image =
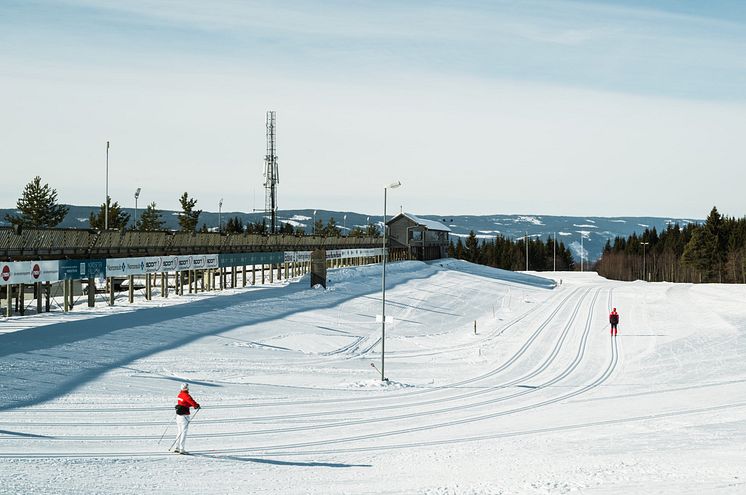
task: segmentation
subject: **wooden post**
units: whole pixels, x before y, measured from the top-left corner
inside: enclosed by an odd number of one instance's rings
[[[263,263],[261,266],[261,282],[263,286],[265,283],[265,266]]]
[[[70,287],[69,294],[69,305],[71,312],[75,304],[74,297],[75,296],[74,291],[74,283],[75,281],[71,279],[69,282]]]
[[[19,304],[19,314],[22,316],[26,315],[25,314],[25,285],[23,284],[19,284],[19,292],[18,296]]]
[[[37,282],[36,284],[35,282],[35,293],[37,310],[37,314],[41,314],[42,312],[42,284],[41,282]]]
[[[51,296],[51,282],[47,281],[45,284],[44,297],[45,295],[45,312],[50,312],[51,300],[50,302]]]
[[[7,317],[11,317],[13,313],[12,303],[13,305],[12,296],[12,285],[6,285],[6,301],[7,305],[6,310],[6,315]]]
[[[145,285],[145,296],[146,300],[150,301],[152,297],[151,290],[151,276],[148,272],[148,274],[146,274]]]
[[[109,281],[108,285],[109,289],[109,302],[110,306],[114,306],[115,302],[115,294],[114,287],[113,278],[110,277],[108,280]]]
[[[96,293],[95,278],[88,278],[87,292],[88,292],[87,296],[88,300],[88,307],[95,308],[95,297]]]
[[[69,289],[68,280],[66,279],[62,281],[63,285],[63,310],[66,314],[69,310],[69,302],[68,293]]]
[[[129,303],[133,303],[134,301],[134,276],[129,274],[128,279],[129,284],[128,289],[128,297]]]
[[[256,285],[256,265],[251,265],[252,267],[252,280],[251,284],[252,286]]]
[[[165,299],[168,295],[168,272],[161,272],[161,297]]]
[[[248,266],[244,265],[242,267],[242,287],[246,287],[247,283],[246,269],[247,267]]]

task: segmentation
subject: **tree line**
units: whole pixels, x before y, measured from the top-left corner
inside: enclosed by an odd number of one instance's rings
[[[542,271],[552,271],[556,265],[556,271],[574,270],[575,266],[572,254],[562,241],[557,242],[555,247],[555,239],[549,237],[545,240],[538,238],[531,238],[520,240],[515,240],[499,235],[492,239],[480,240],[472,230],[464,242],[460,236],[455,242],[451,239],[448,250],[449,257],[466,260],[471,262],[507,270],[518,271],[526,269],[526,240],[528,244],[528,264],[529,270]]]
[[[13,225],[34,228],[54,228],[62,222],[69,211],[69,207],[58,202],[57,191],[42,181],[41,177],[35,176],[25,187],[16,205],[17,215],[7,214],[4,219]],[[109,230],[124,230],[130,223],[131,217],[117,201],[112,202],[109,196],[96,212],[90,212],[89,225],[92,229],[102,230],[108,225]],[[205,223],[198,227],[202,210],[197,208],[197,200],[185,192],[178,198],[181,209],[178,215],[179,230],[186,232],[209,232]],[[130,229],[138,231],[164,231],[166,223],[155,202],[150,202],[138,217]],[[218,231],[230,234],[246,233],[253,234],[268,234],[271,230],[264,218],[260,221],[244,224],[240,217],[236,216],[227,220],[224,228],[221,221]],[[333,216],[325,225],[320,218],[313,225],[313,234],[327,237],[343,235]],[[378,226],[369,223],[366,227],[356,226],[350,230],[348,235],[354,237],[372,236],[377,237],[381,235]],[[277,233],[289,235],[303,235],[307,233],[304,226],[295,226],[281,222]]]
[[[602,256],[594,267],[603,277],[620,280],[638,280],[699,283],[706,282],[729,283],[746,283],[746,217],[738,219],[722,216],[714,206],[703,224],[692,223],[682,226],[673,223],[660,233],[654,228],[645,230],[641,235],[633,234],[626,238],[616,237],[613,242],[607,241]]]

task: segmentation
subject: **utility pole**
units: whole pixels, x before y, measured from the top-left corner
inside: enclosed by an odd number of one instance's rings
[[[106,177],[105,184],[106,184],[105,188],[106,192],[105,203],[105,230],[108,230],[108,215],[109,195],[108,186],[109,164],[109,151],[110,143],[108,140],[106,143]]]

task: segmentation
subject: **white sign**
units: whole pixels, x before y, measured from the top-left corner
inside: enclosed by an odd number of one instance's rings
[[[19,284],[30,284],[38,282],[53,282],[59,280],[59,263],[56,259],[52,261],[38,261],[12,262],[0,263],[0,285]]]

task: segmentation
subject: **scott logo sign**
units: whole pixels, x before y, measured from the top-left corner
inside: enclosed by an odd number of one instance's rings
[[[33,268],[31,273],[34,279],[38,279],[41,274],[41,270],[39,265],[38,264],[34,264]]]
[[[10,268],[8,265],[4,265],[2,271],[1,275],[3,280],[7,282],[10,278],[11,274]]]

